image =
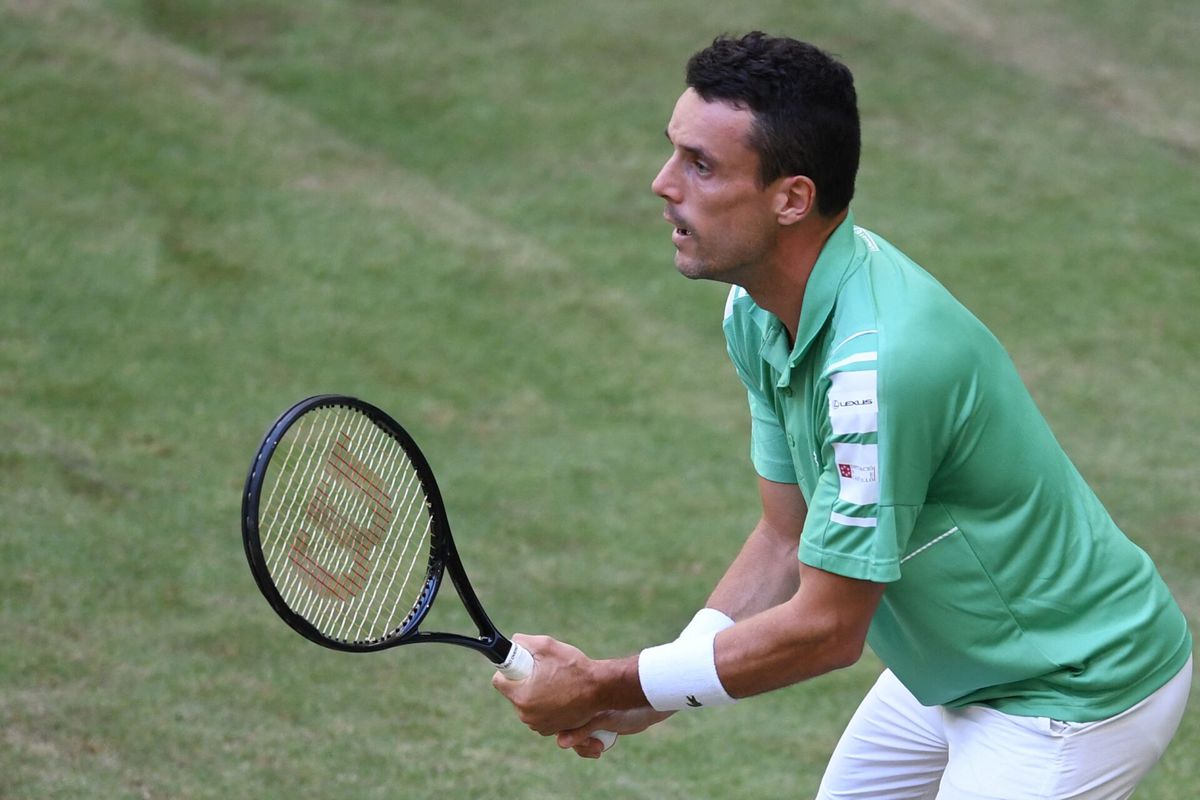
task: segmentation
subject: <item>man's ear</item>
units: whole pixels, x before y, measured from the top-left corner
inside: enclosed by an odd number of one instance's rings
[[[813,212],[816,206],[816,187],[812,180],[805,175],[782,178],[777,196],[776,210],[778,220],[781,225],[793,225],[803,220]]]

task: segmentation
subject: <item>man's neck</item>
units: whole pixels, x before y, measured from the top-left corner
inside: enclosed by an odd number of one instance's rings
[[[788,332],[790,345],[795,344],[808,281],[823,249],[830,236],[846,217],[848,211],[844,211],[830,218],[813,215],[783,233],[774,258],[764,268],[754,286],[743,286],[758,306],[778,317]]]

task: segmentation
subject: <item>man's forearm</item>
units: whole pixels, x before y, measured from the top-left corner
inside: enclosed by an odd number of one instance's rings
[[[711,644],[703,653],[677,642],[653,649],[655,667],[649,688],[644,681],[648,679],[640,669],[639,658],[647,657],[648,650],[642,656],[594,662],[592,674],[596,705],[621,710],[643,707],[655,697],[654,707],[662,709],[683,707],[662,702],[670,699],[673,689],[681,697],[714,689],[719,696],[742,698],[777,689],[850,665],[860,657],[869,623],[885,587],[881,584],[853,580],[805,567],[800,573],[807,576],[801,588],[791,597],[707,638]],[[702,681],[694,687],[682,689],[670,677],[671,658],[680,657],[680,675],[703,674],[692,659],[708,658],[710,681],[714,668],[719,685],[705,687]]]
[[[709,597],[706,607],[718,609],[735,620],[745,620],[788,601],[796,594],[799,587],[798,535],[780,530],[764,516],[752,531]],[[597,702],[608,709],[636,709],[649,704],[638,674],[638,655],[593,662]]]
[[[741,550],[714,589],[707,602],[707,606],[721,611],[734,620],[741,620],[785,602],[794,595],[799,586],[797,550],[799,537],[794,533],[777,531],[765,517],[757,525],[745,542]]]
[[[884,590],[884,585],[848,579],[806,568],[802,588],[787,601],[742,621],[718,634],[714,644],[714,657],[718,675],[725,690],[734,698],[747,697],[787,686],[853,664],[861,655],[871,618]]]

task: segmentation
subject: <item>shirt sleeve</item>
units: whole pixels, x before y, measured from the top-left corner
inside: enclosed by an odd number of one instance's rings
[[[915,524],[921,505],[897,504],[891,492],[896,470],[904,460],[879,424],[891,400],[880,388],[876,335],[872,333],[855,342],[855,352],[841,353],[822,377],[826,396],[819,398],[823,411],[822,470],[812,497],[801,541],[800,561],[817,568],[856,579],[892,583],[900,578],[901,555]]]
[[[726,305],[723,326],[726,338],[728,354],[742,383],[746,387],[751,420],[751,439],[750,456],[756,472],[765,479],[780,483],[798,483],[797,476],[786,434],[773,404],[763,389],[761,367],[752,367],[760,360],[756,357],[752,322],[734,313],[734,305],[743,298],[749,299],[743,290],[736,286],[731,288]]]
[[[753,390],[747,390],[751,416],[751,459],[757,474],[768,480],[780,483],[797,483],[797,477],[785,431],[780,424],[778,415],[762,396]]]

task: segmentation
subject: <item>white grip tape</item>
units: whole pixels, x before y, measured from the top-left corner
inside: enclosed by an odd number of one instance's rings
[[[508,679],[514,681],[524,681],[532,675],[534,667],[534,661],[530,652],[519,644],[513,643],[506,659],[496,668]]]
[[[521,645],[513,641],[508,657],[497,668],[505,678],[514,681],[522,681],[527,679],[533,674],[535,663],[531,653]],[[618,734],[604,730],[596,730],[591,733],[591,737],[599,741],[602,745],[604,750],[610,749],[616,742]]]

